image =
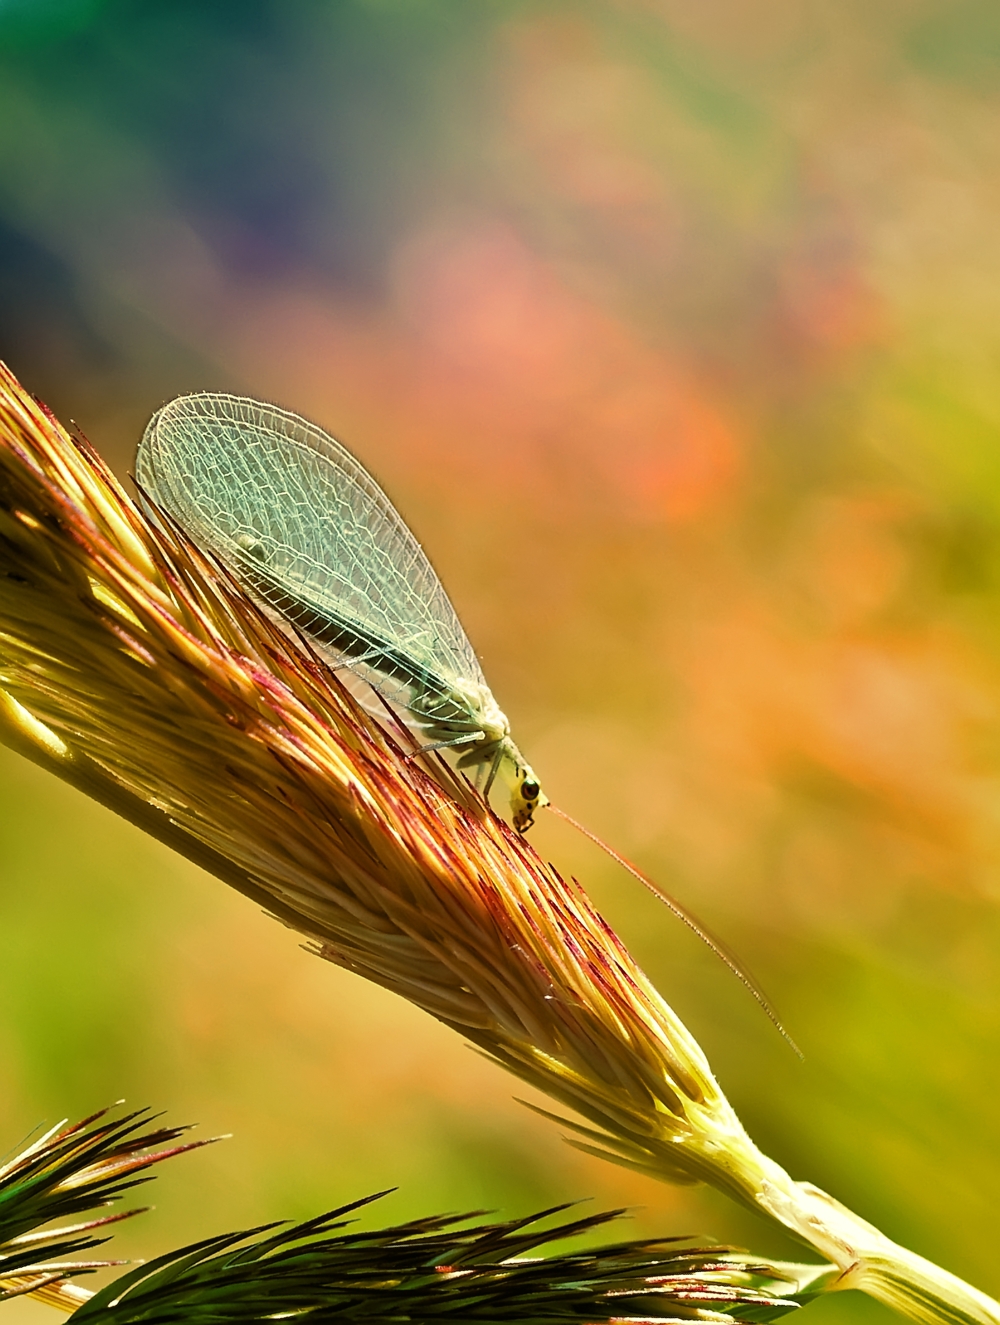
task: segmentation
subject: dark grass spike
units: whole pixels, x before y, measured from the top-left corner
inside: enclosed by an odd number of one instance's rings
[[[0,1239],[6,1241],[49,1221],[113,1202],[127,1190],[150,1180],[152,1175],[138,1176],[159,1161],[212,1142],[200,1141],[170,1146],[188,1127],[160,1128],[147,1132],[141,1131],[157,1117],[144,1108],[91,1127],[111,1110],[106,1109],[83,1121],[46,1134],[0,1170]]]
[[[675,1239],[628,1242],[524,1260],[523,1251],[597,1230],[621,1212],[602,1212],[527,1233],[527,1228],[568,1208],[562,1205],[525,1219],[461,1227],[473,1216],[434,1216],[374,1231],[345,1230],[348,1215],[377,1198],[371,1196],[296,1225],[269,1225],[204,1240],[159,1257],[120,1276],[74,1313],[73,1325],[240,1325],[298,1314],[314,1322],[363,1321],[370,1325],[423,1321],[552,1323],[624,1320],[723,1320],[770,1321],[799,1305],[780,1269],[755,1262],[720,1247],[678,1246]]]
[[[48,1227],[54,1221],[112,1205],[128,1190],[151,1180],[154,1175],[144,1172],[162,1160],[209,1143],[202,1141],[171,1145],[188,1129],[184,1127],[151,1127],[157,1117],[145,1108],[114,1116],[112,1106],[70,1125],[61,1123],[27,1143],[0,1166],[0,1298],[54,1287],[78,1276],[120,1262],[71,1259],[106,1243],[105,1229],[148,1208],[117,1212],[66,1226]]]

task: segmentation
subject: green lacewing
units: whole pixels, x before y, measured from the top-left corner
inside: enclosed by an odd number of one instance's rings
[[[531,824],[535,809],[548,803],[533,772],[511,738],[509,722],[491,692],[473,648],[440,581],[419,543],[375,480],[341,444],[308,420],[269,404],[228,394],[202,393],[178,397],[159,410],[149,422],[137,453],[136,478],[144,494],[176,521],[198,546],[211,552],[251,591],[379,692],[421,736],[425,750],[453,748],[460,767],[475,770],[487,796],[495,778],[507,786],[514,825],[523,833]]]
[[[511,737],[508,719],[498,706],[450,600],[419,543],[374,479],[340,443],[306,419],[267,403],[223,393],[199,393],[173,399],[151,418],[136,454],[136,478],[144,497],[168,514],[198,546],[214,554],[258,598],[379,692],[426,741],[423,750],[454,749],[460,768],[475,770],[486,797],[496,779],[507,785],[514,827],[526,832],[537,808],[551,804]],[[586,835],[654,893],[715,952],[752,993],[785,1038],[795,1047],[760,988],[734,955],[679,902],[577,821],[553,805],[553,810]]]

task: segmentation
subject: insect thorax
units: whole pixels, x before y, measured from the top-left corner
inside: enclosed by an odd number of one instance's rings
[[[482,682],[459,677],[453,682],[446,696],[437,696],[424,710],[436,729],[434,739],[442,740],[456,737],[468,731],[470,740],[480,751],[494,750],[509,739],[510,727],[506,715],[502,712],[488,687]],[[418,696],[413,707],[418,711],[423,707]]]

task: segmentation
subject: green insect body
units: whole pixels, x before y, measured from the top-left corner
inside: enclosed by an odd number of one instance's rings
[[[174,519],[195,543],[215,555],[260,600],[299,629],[339,665],[350,669],[397,709],[429,749],[452,749],[460,769],[474,770],[486,796],[496,779],[507,787],[514,826],[522,833],[531,825],[535,809],[548,803],[534,774],[512,740],[509,723],[490,690],[473,649],[442,586],[421,547],[379,486],[349,452],[321,429],[298,416],[259,401],[225,394],[204,393],[176,398],[152,416],[135,460],[137,480],[145,496]]]

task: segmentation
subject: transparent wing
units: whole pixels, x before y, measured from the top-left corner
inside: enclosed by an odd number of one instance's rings
[[[298,416],[248,398],[206,393],[177,398],[153,416],[140,445],[136,465],[139,485],[181,525],[197,544],[213,551],[262,597],[311,636],[338,649],[348,664],[390,698],[431,721],[475,728],[474,716],[455,698],[456,681],[486,685],[475,653],[439,580],[419,544],[375,481],[337,441]]]

